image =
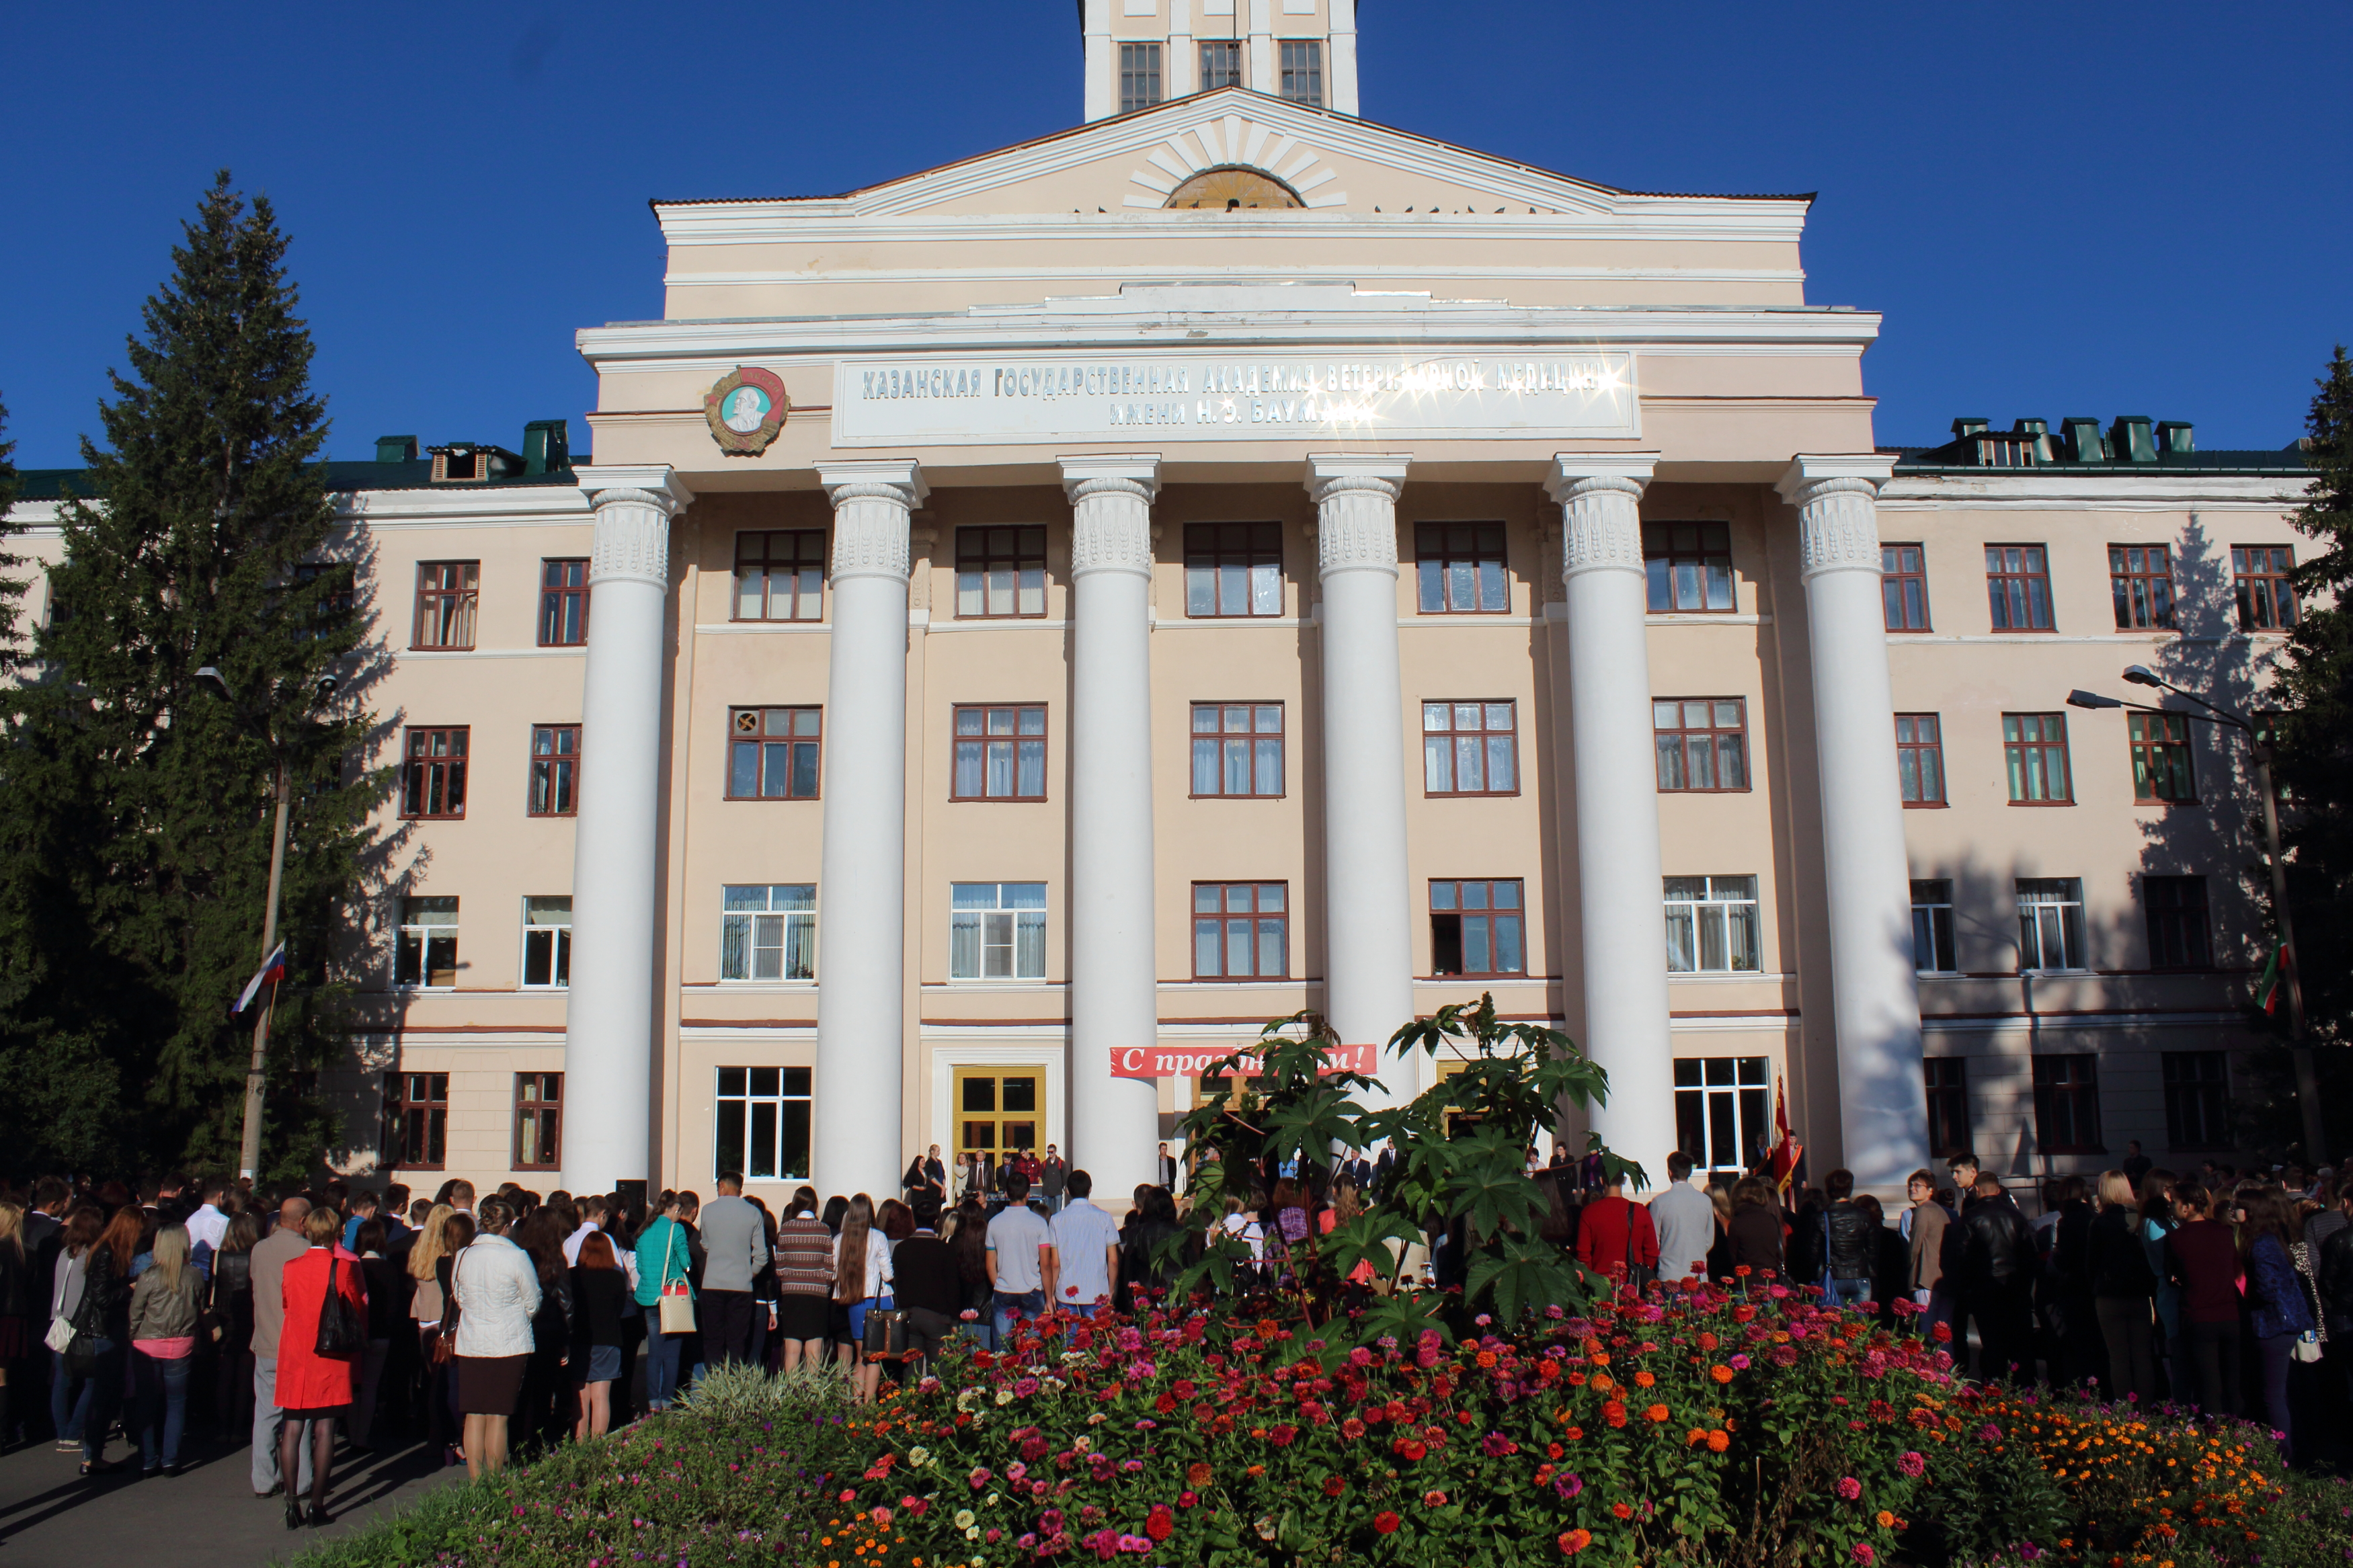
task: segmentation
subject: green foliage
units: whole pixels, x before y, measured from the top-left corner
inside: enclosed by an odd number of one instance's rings
[[[16,625],[26,581],[14,574],[25,564],[23,558],[7,552],[8,541],[21,531],[21,523],[11,521],[10,514],[16,489],[16,470],[13,462],[14,442],[0,438],[0,678],[13,670],[23,639]],[[0,404],[0,432],[5,432],[6,422],[5,404]]]
[[[173,277],[152,297],[101,416],[106,445],[84,441],[90,491],[61,509],[66,556],[49,576],[56,613],[34,638],[39,678],[7,692],[0,793],[0,1052],[45,1073],[72,1099],[34,1100],[5,1159],[20,1167],[233,1163],[238,1142],[248,1039],[228,1008],[260,956],[276,755],[286,758],[295,799],[280,919],[292,968],[273,1030],[264,1177],[307,1174],[334,1133],[315,1095],[296,1086],[339,1051],[349,1026],[347,991],[332,967],[362,888],[367,816],[384,777],[345,778],[347,759],[366,753],[364,627],[349,596],[349,567],[303,571],[326,553],[335,521],[318,463],[326,431],[324,405],[308,384],[312,348],[282,264],[287,245],[265,198],[248,205],[222,174],[185,227]],[[224,702],[195,679],[207,665],[222,671],[237,702]],[[343,683],[332,703],[317,702],[317,681],[332,672]]]

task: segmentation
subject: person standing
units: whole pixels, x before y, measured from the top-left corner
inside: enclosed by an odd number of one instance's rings
[[[832,1300],[848,1331],[839,1357],[851,1370],[852,1394],[860,1403],[871,1403],[878,1394],[881,1363],[865,1359],[861,1351],[865,1318],[885,1294],[892,1277],[890,1243],[875,1222],[875,1209],[870,1194],[860,1193],[851,1197],[834,1245],[834,1285]]]
[[[1648,1205],[1659,1252],[1659,1278],[1672,1285],[1705,1279],[1706,1259],[1716,1240],[1715,1207],[1704,1191],[1704,1173],[1698,1186],[1693,1184],[1694,1163],[1689,1154],[1679,1150],[1667,1155],[1670,1185]]]
[[[1173,1195],[1177,1190],[1179,1169],[1178,1162],[1172,1154],[1167,1142],[1158,1143],[1155,1158],[1155,1178],[1156,1184],[1166,1189]],[[1369,1170],[1359,1155],[1352,1163],[1351,1170],[1362,1167],[1363,1174],[1357,1177],[1360,1188],[1369,1177]]]
[[[190,1262],[191,1245],[186,1228],[177,1224],[163,1226],[156,1236],[151,1266],[143,1271],[132,1290],[129,1319],[135,1404],[134,1420],[141,1447],[143,1475],[180,1473],[180,1454],[205,1279]]]
[[[2263,1417],[2274,1430],[2286,1435],[2282,1452],[2290,1463],[2303,1464],[2308,1458],[2288,1392],[2293,1349],[2299,1337],[2317,1327],[2301,1272],[2297,1269],[2291,1251],[2300,1244],[2301,1218],[2292,1199],[2278,1187],[2263,1186],[2242,1191],[2237,1249],[2246,1285],[2246,1300],[2263,1374]]]
[[[962,1304],[962,1287],[957,1262],[948,1244],[937,1235],[942,1207],[936,1194],[923,1193],[912,1205],[914,1232],[892,1248],[893,1297],[896,1307],[905,1314],[908,1352],[926,1357],[936,1355],[945,1338],[954,1331]]]
[[[367,1300],[367,1344],[360,1371],[356,1406],[345,1436],[353,1448],[364,1452],[375,1446],[375,1417],[396,1334],[406,1329],[407,1302],[405,1274],[384,1254],[387,1245],[384,1220],[380,1215],[364,1221],[356,1235],[357,1246],[350,1249],[357,1254]]]
[[[569,1270],[573,1300],[571,1372],[576,1393],[576,1411],[572,1433],[575,1441],[607,1433],[610,1421],[610,1390],[621,1369],[622,1321],[629,1304],[628,1282],[609,1237],[594,1231],[577,1246],[578,1260]]]
[[[664,1333],[661,1323],[661,1300],[666,1294],[684,1294],[691,1305],[693,1300],[691,1250],[681,1218],[681,1209],[680,1198],[674,1194],[658,1219],[648,1225],[638,1237],[636,1250],[638,1282],[633,1299],[644,1316],[647,1351],[646,1393],[650,1410],[667,1411],[675,1394],[686,1332]]]
[[[2157,1398],[2153,1304],[2157,1282],[2139,1236],[2140,1215],[2136,1186],[2123,1169],[2104,1172],[2098,1184],[2099,1209],[2092,1223],[2087,1242],[2088,1265],[2095,1317],[2108,1356],[2108,1387],[2112,1399],[2131,1398],[2148,1407]]]
[[[1727,1226],[1731,1265],[1736,1272],[1745,1268],[1757,1289],[1765,1279],[1785,1277],[1785,1226],[1773,1186],[1764,1177],[1750,1175],[1735,1184],[1731,1196],[1733,1213]]]
[[[298,1195],[285,1198],[278,1208],[278,1225],[251,1249],[250,1277],[253,1309],[254,1412],[248,1474],[256,1498],[268,1499],[283,1483],[290,1505],[312,1487],[311,1460],[308,1447],[298,1449],[299,1474],[282,1478],[280,1467],[280,1436],[283,1419],[276,1394],[284,1315],[283,1276],[287,1266],[309,1249],[304,1228],[312,1209],[308,1200]]]
[[[1824,1300],[1831,1305],[1871,1306],[1878,1261],[1878,1226],[1857,1207],[1853,1200],[1854,1177],[1850,1170],[1834,1168],[1824,1179],[1824,1203],[1819,1215]]]
[[[2169,1194],[2177,1178],[2170,1171],[2154,1166],[2137,1189],[2138,1222],[2135,1232],[2151,1277],[2159,1354],[2165,1368],[2168,1397],[2179,1403],[2189,1403],[2196,1381],[2183,1325],[2180,1289],[2168,1277],[2166,1263],[2166,1243],[2176,1223]]]
[[[1070,1172],[1067,1178],[1068,1203],[1050,1223],[1057,1288],[1056,1305],[1090,1318],[1109,1308],[1115,1295],[1119,1276],[1120,1231],[1118,1223],[1092,1201],[1092,1175],[1082,1169]]]
[[[833,1276],[831,1237],[818,1215],[815,1189],[804,1185],[795,1191],[789,1209],[778,1225],[774,1252],[777,1293],[777,1335],[782,1342],[781,1368],[788,1373],[805,1363],[814,1372],[825,1363]]]
[[[0,1201],[0,1453],[14,1446],[18,1413],[15,1400],[29,1392],[26,1378],[30,1349],[38,1336],[34,1332],[35,1303],[33,1260],[24,1240],[25,1210],[14,1202]]]
[[[770,1264],[765,1221],[757,1207],[742,1196],[742,1173],[725,1171],[717,1177],[717,1196],[700,1212],[699,1227],[706,1256],[702,1284],[701,1321],[706,1361],[712,1364],[750,1362],[754,1324],[753,1282]]]
[[[476,1213],[478,1233],[452,1264],[452,1293],[458,1318],[455,1350],[458,1373],[457,1408],[465,1417],[463,1446],[470,1479],[502,1470],[507,1457],[509,1424],[521,1400],[522,1383],[534,1345],[533,1321],[542,1300],[539,1270],[532,1257],[507,1236],[515,1215],[509,1201],[496,1196],[480,1200]]]
[[[230,1217],[221,1205],[227,1194],[227,1184],[216,1177],[203,1183],[195,1206],[184,1222],[190,1237],[192,1258],[208,1259],[218,1254],[224,1242]]]
[[[1005,1188],[1007,1205],[987,1224],[987,1268],[992,1293],[991,1320],[998,1349],[1009,1348],[1013,1320],[1017,1316],[1033,1320],[1042,1315],[1055,1286],[1052,1239],[1047,1223],[1028,1205],[1029,1181],[1017,1172],[1008,1176]]]
[[[1953,1317],[1951,1286],[1945,1280],[1943,1265],[1946,1233],[1952,1217],[1936,1199],[1935,1180],[1928,1169],[1916,1170],[1907,1181],[1907,1196],[1910,1202],[1905,1219],[1907,1263],[1905,1288],[1913,1303],[1921,1309],[1920,1331],[1932,1334],[1938,1321],[1949,1325]]]
[[[2181,1289],[2184,1334],[2198,1373],[2197,1401],[2209,1415],[2235,1416],[2242,1413],[2240,1378],[2241,1270],[2236,1241],[2229,1226],[2211,1217],[2207,1191],[2197,1182],[2178,1183],[2171,1194],[2177,1224],[2167,1240],[2167,1277]]]
[[[1043,1194],[1046,1214],[1050,1217],[1061,1210],[1066,1200],[1069,1167],[1060,1155],[1056,1145],[1050,1143],[1047,1147],[1045,1157],[1040,1163],[1036,1181]]]
[[[278,1268],[280,1308],[271,1401],[281,1417],[277,1460],[280,1475],[291,1475],[305,1468],[301,1455],[307,1446],[309,1479],[304,1489],[289,1488],[285,1508],[287,1528],[325,1525],[336,1420],[350,1415],[360,1358],[321,1355],[316,1348],[330,1294],[341,1299],[364,1325],[368,1310],[360,1259],[338,1245],[343,1226],[334,1209],[323,1205],[306,1213],[299,1227],[289,1226],[304,1249]],[[310,1494],[306,1511],[301,1491]]]
[[[2032,1331],[2033,1286],[2038,1258],[2032,1230],[2017,1203],[2004,1192],[1998,1175],[1981,1171],[1976,1179],[1975,1200],[1967,1205],[1961,1218],[1960,1301],[1965,1310],[1978,1322],[1982,1352],[1979,1377],[1987,1383],[2004,1377],[2015,1383],[2031,1383],[2033,1373]]]
[[[1603,1194],[1587,1205],[1580,1215],[1577,1243],[1577,1260],[1589,1269],[1612,1280],[1619,1290],[1638,1295],[1644,1284],[1656,1276],[1661,1255],[1657,1234],[1648,1211],[1625,1198],[1622,1177],[1606,1181]]]

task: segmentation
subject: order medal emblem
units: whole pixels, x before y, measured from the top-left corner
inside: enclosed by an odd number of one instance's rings
[[[771,371],[740,366],[720,380],[704,396],[705,414],[715,442],[729,456],[759,456],[774,441],[786,421],[790,402],[780,378]]]

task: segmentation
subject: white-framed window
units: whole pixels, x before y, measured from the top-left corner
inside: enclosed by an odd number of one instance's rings
[[[809,980],[814,978],[815,916],[815,885],[724,886],[721,968],[722,980]]]
[[[1953,883],[1948,879],[1915,879],[1910,882],[1914,951],[1917,973],[1949,973],[1957,971],[1954,930]]]
[[[1768,1061],[1767,1058],[1678,1058],[1673,1064],[1679,1146],[1702,1170],[1745,1173],[1762,1151],[1767,1121]]]
[[[2081,879],[2019,879],[2016,886],[2020,921],[2020,973],[2079,970],[2087,967],[2084,903]]]
[[[751,1180],[805,1181],[810,1174],[812,1068],[784,1067],[721,1067],[717,1070],[713,1173],[733,1171]]]
[[[402,899],[396,953],[396,984],[407,987],[452,988],[457,984],[459,900],[454,896],[419,896]]]
[[[522,984],[527,988],[568,988],[572,925],[572,899],[568,896],[531,896],[524,898],[523,927]]]
[[[1045,974],[1047,888],[1043,882],[952,883],[950,978],[960,980],[1044,980]]]
[[[1761,963],[1757,877],[1670,877],[1663,879],[1669,973],[1725,973],[1759,971]]]

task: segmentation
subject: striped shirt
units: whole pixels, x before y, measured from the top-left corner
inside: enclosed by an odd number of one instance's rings
[[[805,1215],[786,1220],[778,1226],[775,1245],[774,1264],[779,1295],[830,1298],[834,1281],[831,1234],[821,1221]]]

